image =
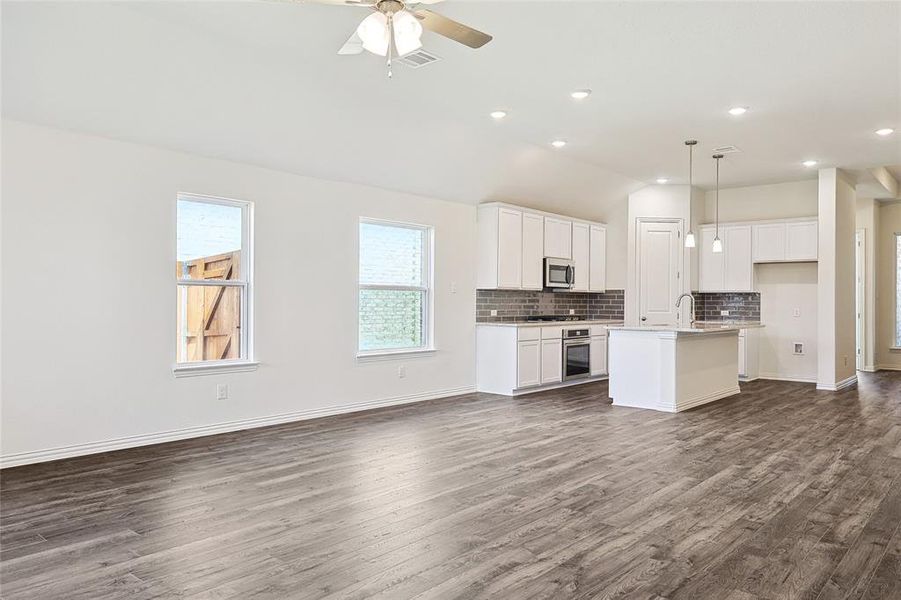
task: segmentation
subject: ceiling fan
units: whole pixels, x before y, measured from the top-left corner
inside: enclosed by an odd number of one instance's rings
[[[422,47],[421,36],[424,28],[474,49],[479,48],[492,40],[492,36],[467,26],[421,6],[435,4],[442,0],[415,0],[408,2],[401,0],[305,0],[314,3],[341,5],[370,8],[372,12],[360,24],[348,40],[337,52],[341,55],[351,55],[358,54],[365,50],[377,55],[387,57],[388,78],[392,76],[392,57],[402,57]]]

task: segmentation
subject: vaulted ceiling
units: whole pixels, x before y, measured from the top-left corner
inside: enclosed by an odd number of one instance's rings
[[[494,35],[494,41],[476,51],[426,32],[423,44],[443,60],[418,70],[396,67],[393,80],[386,79],[383,59],[372,55],[336,56],[336,51],[367,12],[362,8],[281,2],[4,2],[2,6],[2,109],[6,117],[188,151],[315,176],[369,184],[463,202],[503,199],[592,218],[660,175],[675,183],[688,179],[683,139],[698,138],[696,177],[701,186],[713,184],[712,147],[731,143],[743,151],[726,157],[721,180],[728,186],[795,180],[816,175],[799,162],[812,157],[825,166],[864,168],[901,162],[901,3],[756,3],[467,2],[450,0],[432,8]],[[591,98],[577,103],[568,96],[576,88],[592,88]],[[872,133],[879,127],[893,127],[900,132],[883,139]],[[741,118],[726,114],[736,104],[751,107]],[[487,114],[494,109],[508,110],[508,117],[497,123]],[[569,141],[564,149],[552,149],[548,142],[559,137]]]

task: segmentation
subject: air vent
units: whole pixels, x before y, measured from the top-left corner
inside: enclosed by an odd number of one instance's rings
[[[713,149],[713,153],[718,154],[723,154],[738,153],[742,151],[735,146],[731,145],[726,145],[724,146],[717,147]]]
[[[438,56],[422,49],[419,49],[408,54],[398,59],[396,61],[412,68],[419,68],[435,62],[442,59]]]

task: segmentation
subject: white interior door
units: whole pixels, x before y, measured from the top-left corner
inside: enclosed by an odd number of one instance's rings
[[[642,325],[659,325],[676,326],[679,320],[675,302],[679,295],[680,267],[681,258],[680,225],[674,222],[658,222],[642,221],[639,225],[639,318]]]
[[[865,302],[866,276],[865,260],[866,252],[865,230],[859,228],[856,232],[855,254],[856,262],[856,366],[857,370],[864,370],[865,318],[864,320]]]

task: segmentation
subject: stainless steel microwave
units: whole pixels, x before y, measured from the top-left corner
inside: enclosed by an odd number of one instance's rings
[[[544,288],[564,288],[568,289],[573,287],[575,279],[574,268],[574,263],[570,260],[554,258],[544,258]]]

